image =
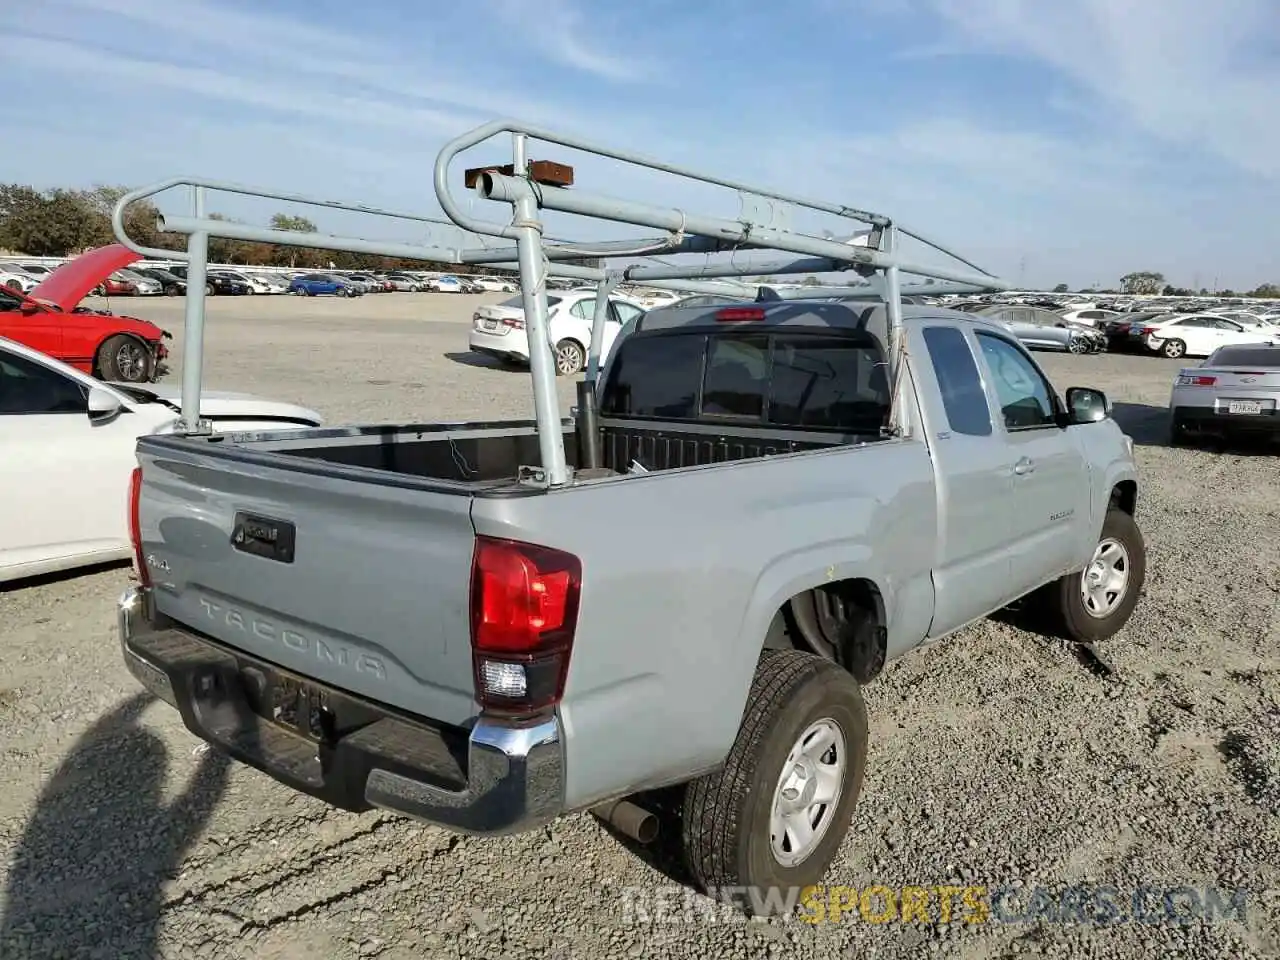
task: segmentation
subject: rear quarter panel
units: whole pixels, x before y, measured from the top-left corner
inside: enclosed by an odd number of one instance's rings
[[[893,632],[923,637],[932,611],[931,560],[936,522],[931,460],[920,442],[893,442],[629,477],[526,498],[475,501],[472,514],[477,533],[541,543],[576,553],[583,565],[582,602],[561,717],[566,729],[567,801],[572,809],[610,795],[681,779],[721,763],[735,737],[758,656],[772,619],[782,603],[800,591],[834,579],[866,575],[881,588]]]

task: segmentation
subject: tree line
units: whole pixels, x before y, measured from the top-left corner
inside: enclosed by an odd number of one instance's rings
[[[116,242],[111,226],[111,211],[130,187],[101,185],[86,190],[52,189],[42,191],[24,184],[0,184],[0,248],[31,256],[66,257]],[[336,251],[209,237],[208,255],[210,262],[251,266],[272,266],[315,269],[374,270],[421,269],[431,262],[340,251]],[[186,236],[162,232],[155,227],[159,211],[154,204],[143,199],[128,206],[124,219],[128,234],[140,244],[160,249],[185,250]],[[277,213],[269,221],[274,229],[299,232],[318,232],[318,226],[306,217]],[[467,265],[450,264],[447,268],[453,273],[473,273],[477,268]],[[211,213],[210,219],[231,220],[220,213]]]
[[[1167,282],[1163,274],[1156,271],[1133,271],[1122,276],[1120,289],[1110,289],[1098,290],[1090,288],[1079,292],[1084,293],[1154,295],[1177,297],[1268,298],[1280,298],[1280,283],[1264,283],[1250,291],[1236,291],[1229,289],[1211,291],[1206,288],[1197,290],[1176,286]],[[1054,293],[1069,293],[1069,286],[1064,283],[1053,288]]]

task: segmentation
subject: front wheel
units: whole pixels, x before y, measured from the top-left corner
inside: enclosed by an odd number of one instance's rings
[[[1120,509],[1112,508],[1107,513],[1099,540],[1089,563],[1083,571],[1065,576],[1051,587],[1049,613],[1057,633],[1077,643],[1094,643],[1107,640],[1122,629],[1132,614],[1145,581],[1145,545],[1141,532],[1132,516]]]
[[[114,335],[106,340],[99,349],[97,357],[97,367],[103,380],[131,383],[141,383],[149,380],[151,373],[151,354],[138,340],[126,335]]]
[[[215,295],[216,290],[213,284],[206,284],[205,290],[206,296],[211,296]]]
[[[690,872],[709,894],[725,887],[800,888],[820,883],[846,834],[863,781],[868,735],[867,714],[859,683],[843,669],[819,655],[793,650],[766,650],[758,665],[739,732],[722,768],[688,784],[682,811],[682,842]],[[749,913],[754,911],[754,899],[738,905]]]
[[[1068,348],[1069,352],[1073,354],[1080,355],[1084,354],[1090,351],[1089,344],[1084,340],[1080,338],[1074,338],[1069,341]]]

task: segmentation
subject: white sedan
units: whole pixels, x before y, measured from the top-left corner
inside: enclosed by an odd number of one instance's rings
[[[1245,325],[1227,318],[1209,314],[1194,314],[1174,317],[1159,323],[1147,322],[1137,331],[1130,332],[1139,336],[1149,349],[1169,358],[1192,357],[1207,357],[1220,347],[1232,345],[1275,342],[1280,339],[1279,332],[1274,333],[1258,327]]]
[[[129,557],[131,553],[126,507],[129,479],[136,462],[135,447],[138,436],[171,432],[179,418],[178,388],[154,385],[145,390],[133,385],[104,383],[46,355],[0,337],[0,501],[5,521],[0,526],[0,582]],[[217,431],[296,429],[321,425],[321,417],[310,409],[242,394],[208,391],[203,394],[201,412]]]
[[[0,267],[0,285],[15,289],[25,294],[30,293],[40,281],[23,270],[6,265]]]
[[[546,298],[549,314],[548,330],[558,376],[570,376],[585,369],[596,302],[596,292],[578,290],[560,294],[548,294]],[[474,314],[468,345],[472,351],[511,363],[528,364],[529,347],[522,296],[516,296],[498,304],[479,307]],[[601,361],[608,357],[612,344],[624,324],[646,312],[643,307],[629,298],[613,296],[604,332]]]

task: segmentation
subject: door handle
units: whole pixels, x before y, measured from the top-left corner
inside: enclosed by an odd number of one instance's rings
[[[1014,474],[1020,476],[1032,473],[1035,469],[1034,461],[1027,457],[1023,457],[1016,462],[1013,468]]]

